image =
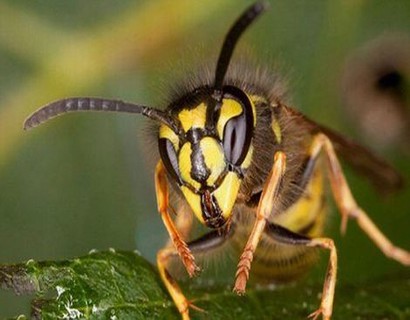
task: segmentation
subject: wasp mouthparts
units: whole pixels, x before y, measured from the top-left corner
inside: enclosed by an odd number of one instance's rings
[[[205,222],[208,227],[216,229],[222,227],[226,222],[225,218],[223,217],[223,213],[217,201],[214,196],[207,189],[201,196],[201,201],[202,215]]]

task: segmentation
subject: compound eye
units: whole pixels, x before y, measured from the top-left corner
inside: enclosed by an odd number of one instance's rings
[[[222,141],[225,155],[228,162],[235,166],[238,166],[242,164],[248,154],[253,134],[254,126],[254,116],[251,102],[245,93],[236,87],[226,86],[224,88],[227,94],[227,99],[233,101],[233,103],[224,102],[221,111],[221,118],[223,115],[225,106],[227,108],[226,113],[233,113],[230,119],[226,121],[223,131]],[[236,111],[232,111],[235,109],[236,107]]]
[[[160,156],[166,169],[173,179],[180,185],[182,185],[182,181],[180,175],[177,154],[173,144],[169,139],[164,138],[160,138],[158,142],[159,144],[159,148]]]
[[[239,165],[242,163],[246,156],[249,146],[246,146],[247,138],[249,135],[249,130],[246,119],[244,113],[240,115],[229,120],[226,124],[224,129],[223,140],[223,144],[225,155],[227,159],[231,164],[235,165]]]

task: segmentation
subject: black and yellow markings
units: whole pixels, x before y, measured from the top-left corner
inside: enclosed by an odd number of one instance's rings
[[[204,137],[200,142],[200,148],[202,152],[206,166],[209,169],[210,173],[206,181],[206,185],[210,187],[214,186],[215,183],[221,174],[224,172],[226,165],[224,154],[224,152],[220,144],[214,138],[208,137]]]
[[[181,148],[179,152],[179,154],[178,161],[182,179],[187,183],[191,185],[195,190],[199,190],[201,187],[201,183],[193,178],[191,175],[192,165],[192,145],[190,142],[186,142]]]
[[[178,151],[179,147],[179,138],[177,134],[169,127],[165,125],[161,125],[159,129],[159,136],[160,140],[162,138],[167,139],[171,142],[173,146],[175,151]]]
[[[231,214],[234,205],[236,201],[236,196],[239,191],[241,181],[237,174],[232,172],[228,172],[220,186],[213,192],[213,195],[217,201],[222,212],[224,219],[228,219]]]
[[[223,101],[222,105],[220,109],[220,115],[217,124],[217,132],[221,140],[223,139],[223,135],[225,126],[228,120],[229,120],[243,113],[242,107],[239,102],[233,99],[223,99]]]
[[[200,222],[204,224],[205,223],[204,219],[202,215],[201,199],[200,195],[192,191],[189,187],[185,186],[181,186],[180,188],[185,198],[189,204],[193,212]]]
[[[205,128],[206,116],[207,105],[204,103],[202,103],[192,109],[184,109],[179,112],[178,117],[182,126],[183,130],[186,132],[193,128]]]
[[[190,139],[180,146],[180,141],[177,135],[170,129],[166,126],[162,125],[160,129],[160,138],[165,138],[171,141],[178,154],[178,164],[182,180],[198,191],[205,187],[215,187],[215,183],[219,180],[226,170],[227,164],[224,151],[222,147],[225,126],[228,121],[243,114],[243,106],[237,100],[230,98],[226,98],[222,100],[216,125],[217,136],[206,136],[206,117],[208,105],[203,102],[192,108],[182,109],[177,116],[185,133]],[[253,148],[251,146],[247,155],[241,167],[246,168],[250,165],[252,157]],[[225,185],[231,185],[236,191],[238,183],[231,174]],[[252,102],[252,111],[255,115],[255,107]],[[221,191],[216,194],[220,196]],[[184,194],[188,193],[186,189]],[[196,198],[192,196],[189,198]]]
[[[325,210],[323,201],[324,201],[323,187],[324,179],[323,169],[319,166],[311,173],[309,182],[298,200],[284,212],[276,216],[273,221],[278,224],[287,228],[292,231],[313,237],[322,234],[324,223]]]

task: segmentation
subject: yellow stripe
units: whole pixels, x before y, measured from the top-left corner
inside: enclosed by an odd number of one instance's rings
[[[217,124],[217,132],[221,141],[223,138],[223,131],[226,123],[232,118],[241,114],[242,112],[242,107],[236,100],[232,99],[223,99],[223,103],[220,111],[220,115]]]
[[[257,118],[256,112],[256,108],[255,103],[267,103],[266,99],[264,97],[256,95],[247,95],[248,98],[251,103],[252,110],[253,114],[253,119],[254,119],[253,123],[255,127],[256,126]]]
[[[232,213],[232,209],[235,203],[241,182],[236,173],[229,172],[225,177],[222,183],[213,193],[218,203],[221,210],[222,210],[222,216],[227,220]]]
[[[159,137],[161,138],[165,138],[171,141],[173,145],[175,150],[178,151],[179,147],[179,139],[176,133],[166,125],[161,125],[159,129]]]
[[[272,124],[271,126],[274,133],[276,139],[278,143],[281,143],[282,139],[281,133],[281,129],[278,121],[274,118],[272,120]]]
[[[324,222],[323,211],[323,204],[322,200],[323,192],[323,173],[319,164],[315,170],[308,185],[300,199],[282,214],[275,217],[274,222],[279,224],[295,232],[297,232],[305,227],[317,219],[321,219],[321,223],[314,227],[316,233],[320,233]],[[320,234],[314,234],[317,236]]]
[[[253,94],[248,96],[250,99],[254,104],[257,103],[263,103],[268,104],[268,102],[265,97]]]
[[[201,207],[200,200],[200,196],[194,193],[188,188],[184,186],[181,186],[181,190],[183,193],[188,203],[195,215],[198,219],[200,222],[204,224],[204,220],[203,220]]]
[[[249,148],[248,152],[242,164],[241,163],[241,168],[243,169],[247,169],[250,165],[252,161],[253,157],[253,145],[251,144]]]
[[[183,128],[185,132],[189,131],[192,128],[203,128],[205,127],[206,117],[206,106],[203,102],[201,104],[194,108],[189,110],[187,109],[182,110],[178,115],[180,121]]]
[[[191,173],[190,175],[192,166],[191,159],[192,148],[190,142],[186,142],[181,148],[178,160],[179,168],[182,180],[192,185],[195,189],[199,190],[200,186],[200,183],[191,178]]]
[[[206,182],[208,186],[213,186],[215,182],[223,171],[225,167],[225,161],[224,152],[222,148],[218,142],[214,139],[210,137],[204,137],[200,142],[200,147],[202,151],[204,158],[205,163],[207,167],[210,171],[210,174]]]

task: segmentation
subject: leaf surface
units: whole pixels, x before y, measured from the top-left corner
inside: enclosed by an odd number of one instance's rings
[[[0,266],[0,284],[2,288],[11,289],[17,294],[35,294],[32,304],[32,317],[36,319],[179,319],[178,314],[155,268],[136,252],[117,252],[113,251],[97,252],[75,259],[57,262],[36,262],[31,260],[26,263]],[[206,310],[206,314],[192,310],[191,315],[193,319],[304,319],[320,305],[318,295],[321,291],[321,284],[304,282],[297,285],[281,287],[274,290],[266,288],[250,288],[245,297],[239,297],[232,293],[230,288],[190,286],[184,289],[187,295],[195,305]],[[410,319],[410,276],[409,272],[389,278],[381,279],[354,286],[338,284],[334,315],[333,319]],[[23,315],[14,319],[26,319]]]

